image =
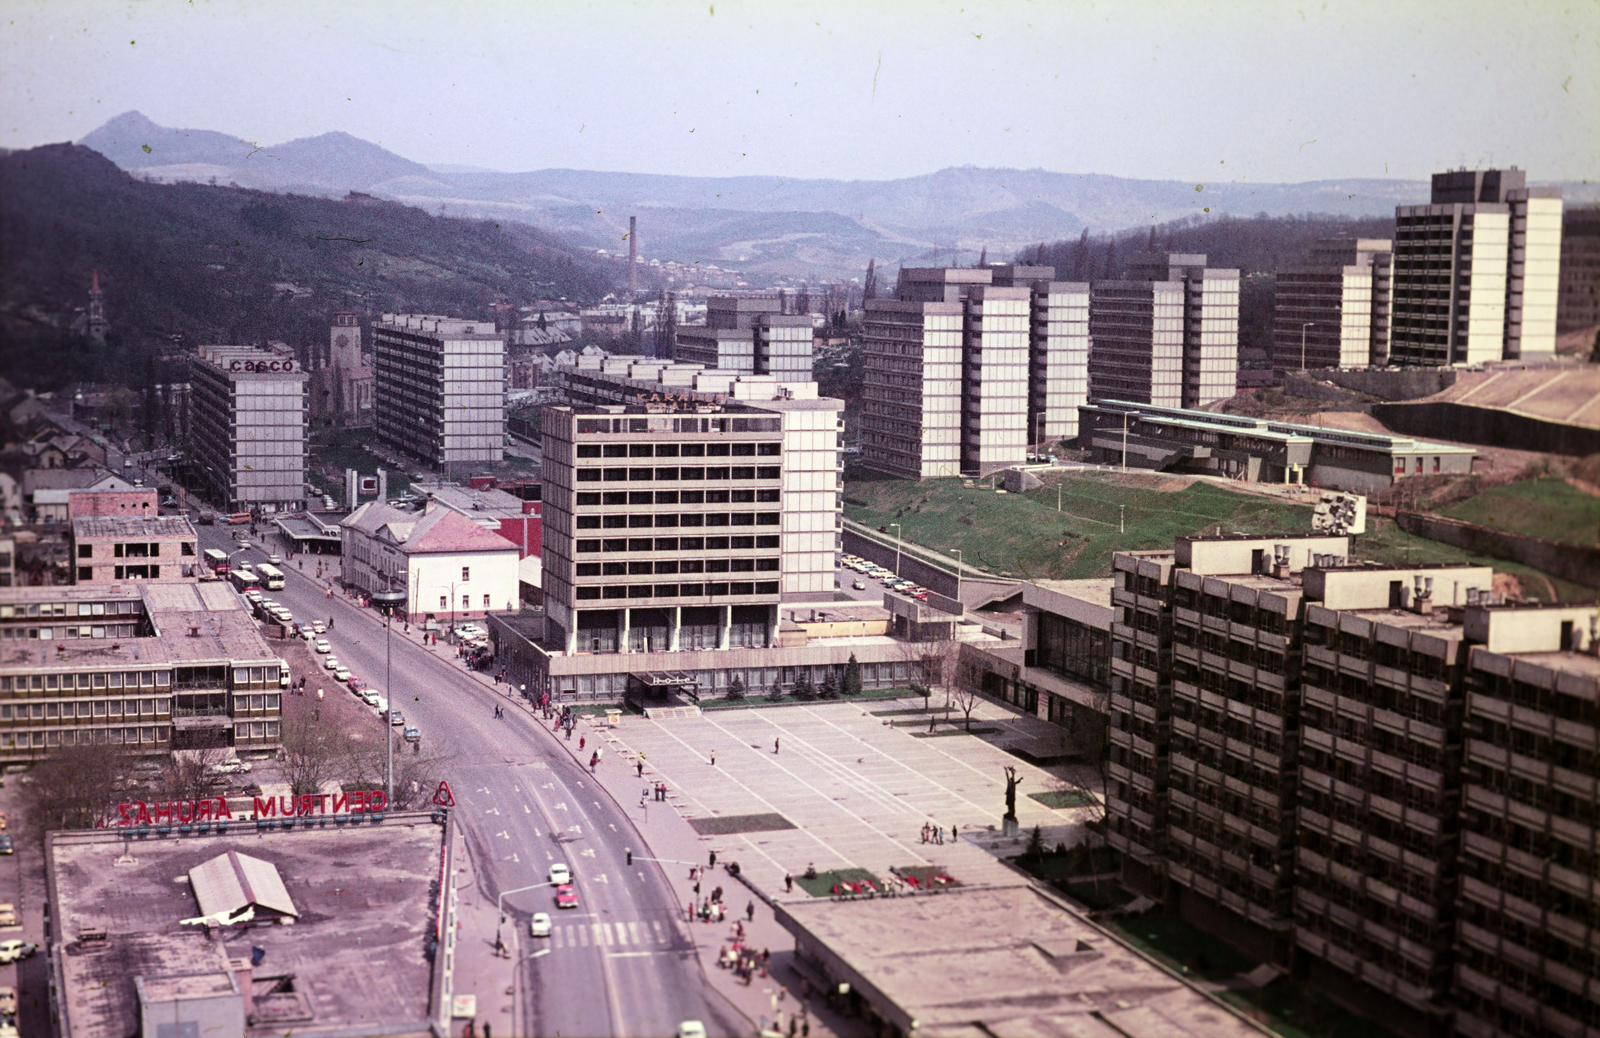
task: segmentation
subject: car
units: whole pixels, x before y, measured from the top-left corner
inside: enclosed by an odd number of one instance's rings
[[[15,987],[9,986],[0,987],[0,1016],[9,1017],[15,1016],[17,1011],[17,993]]]
[[[245,592],[245,597],[251,602],[253,606],[260,603],[264,598],[263,593],[258,589],[251,589]]]
[[[351,677],[351,672],[341,664],[332,668],[334,677],[337,681],[348,684]]]
[[[8,834],[0,834],[0,855],[11,855],[15,853],[15,850],[13,838]]]
[[[133,771],[139,773],[157,773],[163,770],[163,765],[159,762],[151,760],[142,760],[135,763],[132,767]]]
[[[397,709],[390,709],[389,714],[390,722],[391,726],[404,726],[405,723],[403,713]]]
[[[238,537],[235,542],[238,547],[242,549],[251,547],[250,541],[245,537]]]
[[[17,922],[16,909],[14,903],[0,903],[0,926],[16,926]]]
[[[574,886],[570,884],[564,884],[557,887],[555,898],[558,909],[577,909],[578,905],[578,896]]]
[[[368,689],[358,694],[368,706],[377,707],[380,701],[380,697],[376,691]]]
[[[318,638],[313,644],[313,648],[316,653],[323,654],[331,653],[331,645],[325,638]],[[323,633],[322,626],[320,623],[314,623],[312,628],[314,632],[319,634]]]
[[[696,1020],[685,1020],[678,1025],[677,1038],[706,1038],[707,1032],[703,1022]]]
[[[268,555],[268,562],[275,565],[281,564],[283,560],[281,555],[277,553],[272,553]]]
[[[852,584],[852,588],[855,590],[865,590],[867,586],[865,582],[859,579],[855,579]]]
[[[531,917],[529,928],[530,936],[537,937],[547,937],[551,935],[552,925],[551,917],[546,912],[537,912]]]
[[[363,680],[358,675],[350,674],[343,679],[347,685],[353,689],[361,688],[364,684]]]
[[[0,943],[0,964],[13,963],[32,956],[38,949],[38,945],[20,940],[9,940]]]
[[[421,737],[419,729],[413,725],[405,725],[403,732],[403,736],[406,742],[419,743]]]
[[[323,664],[326,670],[335,671],[341,667],[339,660],[333,655],[324,656]]]
[[[211,765],[211,772],[218,774],[239,774],[251,772],[252,768],[250,763],[234,758]]]
[[[320,621],[313,621],[311,625],[311,629],[315,634],[320,635],[324,634],[326,631],[326,625]],[[318,651],[327,651],[319,649]]]
[[[565,863],[555,863],[550,866],[548,874],[548,882],[559,885],[570,884],[572,880],[571,871]]]

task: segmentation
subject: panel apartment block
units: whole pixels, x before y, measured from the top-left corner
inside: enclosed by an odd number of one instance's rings
[[[1029,441],[1028,416],[1029,388],[1029,331],[1032,292],[1026,288],[975,287],[967,298],[964,317],[962,352],[962,401],[961,472],[981,475],[1024,462]]]
[[[710,297],[707,304],[707,318],[705,326],[681,326],[677,329],[673,359],[733,373],[770,375],[784,382],[813,381],[813,328],[810,315],[783,315],[780,299],[769,297]]]
[[[452,476],[463,476],[480,467],[500,462],[504,458],[505,339],[491,322],[412,314],[385,314],[374,326],[374,427],[380,441]]]
[[[910,479],[922,479],[959,476],[961,462],[963,305],[959,303],[870,300],[865,303],[864,378],[862,414],[862,462],[871,469]]]
[[[203,496],[226,511],[303,511],[305,503],[307,401],[306,376],[291,354],[270,349],[235,346],[203,346],[191,362],[191,470]]]
[[[1043,279],[1032,282],[1031,324],[1029,338],[1029,442],[1042,443],[1075,438],[1079,434],[1078,407],[1088,402],[1090,344],[1089,321],[1090,285]]]
[[[1393,242],[1385,239],[1322,238],[1312,247],[1309,265],[1280,271],[1276,275],[1273,366],[1290,370],[1363,367],[1383,364],[1387,361]]]
[[[1553,354],[1561,250],[1562,200],[1558,188],[1527,188],[1525,171],[1513,170],[1455,171],[1433,175],[1430,205],[1397,207],[1391,339],[1392,363],[1428,365],[1474,364],[1505,359],[1530,359]]]
[[[1097,282],[1091,287],[1090,330],[1094,348],[1090,360],[1091,396],[1174,407],[1202,407],[1234,395],[1237,381],[1239,270],[1207,267],[1204,254],[1170,254],[1143,255],[1129,263],[1124,280]]]

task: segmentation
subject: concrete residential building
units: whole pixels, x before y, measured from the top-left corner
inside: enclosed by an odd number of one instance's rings
[[[1273,367],[1289,370],[1377,366],[1387,362],[1393,243],[1385,239],[1321,238],[1312,248],[1308,266],[1277,271],[1274,323]]]
[[[981,268],[907,268],[901,271],[894,300],[868,300],[866,308],[863,462],[876,470],[913,479],[985,474],[1025,461],[1029,443],[1077,435],[1076,407],[1088,399],[1088,285],[1054,281],[1053,267],[992,266]]]
[[[1081,407],[1080,445],[1094,462],[1146,469],[1199,472],[1263,482],[1296,482],[1318,487],[1366,493],[1414,476],[1445,474],[1470,475],[1476,453],[1471,447],[1427,442],[1406,436],[1356,432],[1203,411],[1161,407],[1116,400],[1102,400]]]
[[[198,574],[197,543],[196,533],[187,519],[179,516],[129,515],[125,516],[93,516],[74,518],[72,522],[72,557],[76,584],[110,584],[125,581],[175,582],[192,579]]]
[[[374,427],[380,441],[443,472],[447,478],[466,478],[472,471],[504,460],[505,345],[493,322],[414,314],[385,314],[374,326]]]
[[[342,574],[346,582],[367,592],[405,591],[408,622],[435,620],[452,623],[484,616],[491,611],[513,609],[520,600],[518,545],[455,510],[437,502],[427,502],[420,511],[406,509],[376,500],[362,505],[341,521]]]
[[[770,375],[784,382],[801,382],[813,380],[813,348],[812,321],[809,315],[783,315],[781,299],[773,297],[710,297],[707,303],[706,323],[702,326],[681,326],[677,327],[674,360],[735,373]]]
[[[1170,407],[1198,408],[1235,395],[1238,365],[1239,270],[1207,267],[1205,254],[1168,254],[1143,255],[1130,262],[1122,280],[1096,282],[1091,286],[1090,327],[1093,349],[1090,359],[1090,393],[1093,398],[1124,400]]]
[[[1545,357],[1554,353],[1562,230],[1562,202],[1559,188],[1527,188],[1524,170],[1454,170],[1433,175],[1430,204],[1397,207],[1391,333],[1391,364],[1450,365]]]
[[[1557,333],[1561,334],[1581,329],[1600,327],[1600,205],[1568,208],[1563,215],[1559,287]]]
[[[286,351],[240,346],[205,346],[192,358],[190,382],[192,386],[190,468],[202,496],[227,512],[259,511],[266,513],[304,510],[307,418],[306,376],[293,356]]]
[[[6,649],[0,668],[0,762],[36,761],[60,745],[109,744],[145,752],[224,747],[273,749],[279,744],[280,688],[287,684],[287,669],[260,632],[240,597],[224,582],[128,582],[113,586],[8,588],[0,596],[0,642]]]

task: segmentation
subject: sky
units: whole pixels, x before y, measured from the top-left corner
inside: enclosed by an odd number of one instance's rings
[[[1600,5],[1591,0],[1357,0],[1310,3],[995,0],[989,3],[781,0],[694,2],[487,0],[448,4],[408,0],[137,0],[6,0],[0,9],[0,148],[79,139],[111,117],[135,108],[162,126],[219,130],[265,146],[340,129],[419,162],[519,171],[557,167],[702,176],[760,175],[875,180],[914,176],[953,166],[1030,168],[1154,179],[1283,182],[1369,177],[1420,179],[1445,168],[1519,165],[1536,181],[1600,179]]]

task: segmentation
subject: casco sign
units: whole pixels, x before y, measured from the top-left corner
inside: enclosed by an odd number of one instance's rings
[[[291,359],[264,361],[235,360],[231,362],[229,370],[237,372],[264,373],[291,372],[295,371],[296,360]]]

